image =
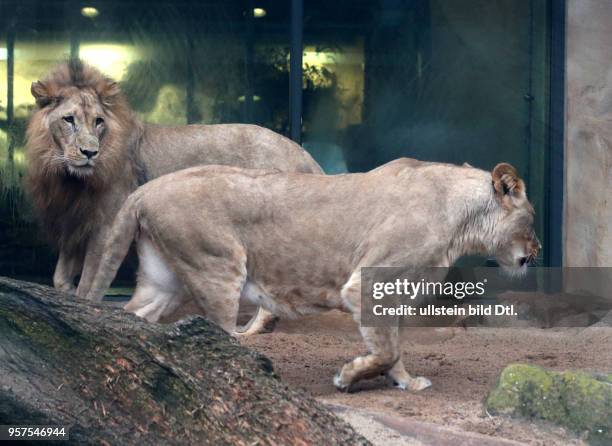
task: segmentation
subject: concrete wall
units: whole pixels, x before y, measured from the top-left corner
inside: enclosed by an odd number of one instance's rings
[[[565,205],[564,246],[564,265],[569,266],[612,266],[612,0],[567,0],[566,47],[567,51],[566,92]],[[594,292],[599,287],[593,283]]]

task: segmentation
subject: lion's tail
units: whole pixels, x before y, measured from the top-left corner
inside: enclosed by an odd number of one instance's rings
[[[86,298],[93,301],[101,301],[106,291],[115,277],[120,266],[126,256],[131,245],[137,236],[139,227],[137,214],[137,210],[140,194],[138,191],[129,196],[117,215],[113,224],[110,235],[107,240],[105,246],[95,277]]]

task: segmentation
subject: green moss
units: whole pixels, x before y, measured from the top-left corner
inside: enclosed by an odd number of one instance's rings
[[[19,332],[33,344],[55,353],[62,351],[73,351],[79,344],[78,339],[72,338],[66,335],[66,333],[61,333],[47,322],[43,320],[33,320],[23,316],[21,314],[0,309],[0,318],[4,319],[10,324],[17,328]]]
[[[487,397],[485,404],[487,411],[492,414],[506,414],[547,420],[567,427],[577,432],[588,431],[590,440],[604,439],[612,439],[612,382],[609,375],[595,375],[573,371],[559,372],[549,371],[536,366],[521,364],[511,364],[503,370],[497,383]]]

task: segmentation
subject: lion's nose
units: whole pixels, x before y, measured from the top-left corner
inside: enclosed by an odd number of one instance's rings
[[[98,153],[98,150],[89,150],[81,148],[80,147],[80,152],[89,159],[93,159],[97,157]]]
[[[542,245],[540,241],[536,237],[535,243],[536,241],[536,245],[535,252],[536,250],[536,255],[541,251],[542,247]]]

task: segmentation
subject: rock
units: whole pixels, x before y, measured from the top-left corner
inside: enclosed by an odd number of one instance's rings
[[[577,371],[567,371],[561,372],[551,371],[535,366],[523,364],[511,364],[503,370],[496,385],[486,398],[485,407],[489,414],[501,414],[546,420],[566,427],[579,433],[587,431],[590,442],[609,445],[612,441],[612,374],[593,374]]]
[[[70,444],[155,445],[196,444],[203,445],[336,444],[370,444],[348,425],[303,392],[288,388],[276,376],[268,359],[242,346],[219,328],[199,316],[171,325],[150,324],[115,307],[82,301],[48,287],[0,277],[0,424],[49,424],[70,426]]]

